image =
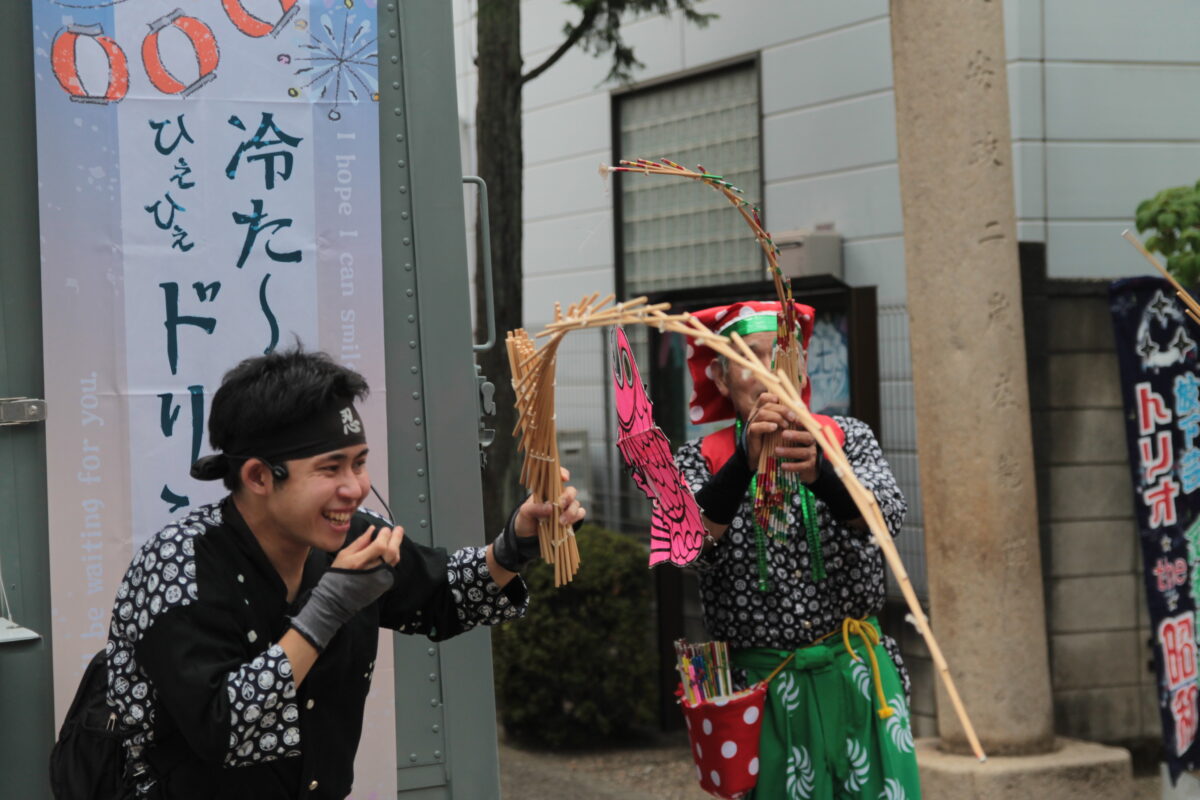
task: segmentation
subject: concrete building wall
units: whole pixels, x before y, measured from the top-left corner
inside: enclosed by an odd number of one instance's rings
[[[1128,462],[1118,368],[1106,281],[1044,280],[1041,268],[1025,269],[1026,329],[1047,607],[1047,623],[1057,732],[1061,734],[1098,741],[1122,742],[1161,736],[1155,677],[1148,665],[1152,657],[1138,536]]]
[[[832,221],[844,237],[845,280],[852,285],[877,285],[881,317],[896,321],[880,327],[885,454],[913,480],[905,488],[916,515],[908,524],[921,531],[907,343],[893,340],[904,327],[905,281],[887,0],[707,0],[698,6],[721,17],[699,30],[678,16],[638,19],[622,29],[646,68],[635,73],[639,82],[655,81],[742,57],[759,57],[761,84],[763,199],[767,227],[776,232]],[[1120,236],[1139,201],[1166,187],[1194,182],[1200,175],[1200,105],[1190,101],[1200,76],[1194,41],[1200,10],[1191,0],[1005,0],[1006,44],[1019,238],[1044,244],[1049,278],[1106,278],[1149,271]],[[1041,397],[1034,404],[1040,471],[1049,628],[1057,721],[1062,734],[1112,741],[1159,734],[1146,658],[1146,616],[1140,583],[1110,330],[1099,300],[1072,298],[1052,302]],[[525,319],[531,328],[549,321],[554,301],[615,290],[612,192],[597,178],[597,164],[610,161],[613,84],[604,82],[609,63],[575,50],[524,90],[525,183],[524,218]],[[572,344],[576,368],[559,405],[559,428],[585,431],[597,471],[604,472],[608,412],[604,405],[602,339]],[[478,0],[455,0],[459,101],[468,170],[474,159],[474,17]],[[522,44],[528,70],[556,48],[573,9],[558,0],[523,0]],[[932,675],[914,638],[909,654],[917,681],[914,723],[932,733]],[[1001,66],[985,62],[963,65],[985,79]]]

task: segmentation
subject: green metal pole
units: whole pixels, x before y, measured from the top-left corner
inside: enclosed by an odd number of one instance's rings
[[[452,5],[441,0],[381,0],[379,7],[381,198],[390,486],[393,509],[409,535],[449,550],[484,543],[478,444],[478,390],[474,371],[454,59]],[[478,800],[500,796],[489,632],[476,630],[439,645],[404,635],[394,637],[399,795],[416,800]]]
[[[19,623],[42,634],[43,639],[0,645],[0,796],[33,800],[50,797],[46,766],[54,735],[50,630],[51,621],[44,425],[39,423],[0,428],[0,508],[4,509],[5,523],[0,533],[0,555],[6,592]],[[6,69],[0,71],[0,95],[6,98],[7,113],[0,115],[0,151],[6,157],[4,191],[0,193],[0,378],[0,397],[43,397],[42,332],[34,82],[32,10],[28,2],[0,3],[0,52],[6,53]]]

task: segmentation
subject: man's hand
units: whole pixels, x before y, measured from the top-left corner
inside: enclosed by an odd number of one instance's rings
[[[786,429],[795,418],[794,413],[779,403],[777,396],[765,391],[757,397],[751,412],[745,423],[743,434],[750,468],[756,470],[761,456],[764,438],[781,429]]]
[[[312,653],[298,646],[294,637],[280,640],[289,657],[298,654],[305,659],[306,670],[346,621],[375,601],[394,585],[394,574],[390,568],[399,562],[399,549],[403,536],[403,528],[382,528],[372,540],[376,527],[372,526],[359,537],[338,553],[331,567],[316,584],[303,608],[291,618],[291,626],[313,649]],[[303,675],[297,675],[297,684]]]
[[[380,561],[394,567],[400,561],[400,549],[404,536],[404,529],[399,526],[391,528],[371,526],[359,537],[339,551],[332,565],[335,569],[354,570],[372,569]],[[377,536],[371,536],[378,530]]]
[[[747,455],[751,469],[757,469],[762,450],[764,439],[770,434],[782,430],[782,445],[775,447],[775,457],[782,459],[781,467],[784,472],[798,473],[802,482],[809,483],[815,481],[818,475],[819,459],[815,437],[809,432],[798,427],[798,416],[779,402],[778,396],[765,391],[757,398],[749,420],[745,427]]]
[[[557,503],[535,503],[531,494],[519,508],[514,525],[516,535],[527,538],[537,535],[538,527],[538,520],[548,518],[557,512],[562,525],[569,527],[584,519],[586,512],[577,499],[577,489],[573,486],[566,486]],[[560,467],[561,475],[564,482],[569,480],[570,475],[567,469]]]
[[[783,445],[776,448],[776,456],[785,460],[781,462],[781,469],[785,472],[798,473],[800,480],[806,484],[812,484],[817,478],[819,473],[820,457],[815,437],[806,430],[784,430],[783,435]]]

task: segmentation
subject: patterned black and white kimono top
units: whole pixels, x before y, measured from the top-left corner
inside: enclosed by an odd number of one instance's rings
[[[709,635],[735,649],[761,647],[785,650],[798,649],[838,629],[846,617],[860,618],[880,612],[885,600],[885,575],[881,550],[870,541],[870,532],[834,521],[822,499],[816,499],[826,579],[814,583],[799,497],[794,495],[789,513],[789,534],[784,542],[767,537],[770,591],[760,592],[751,498],[749,491],[724,536],[694,562],[699,572],[703,619]],[[843,449],[860,483],[874,494],[892,536],[899,532],[908,507],[870,427],[856,418],[834,416],[846,437]],[[687,442],[680,447],[674,459],[688,485],[695,493],[712,478],[701,451],[702,438]],[[884,635],[883,642],[899,670],[907,695],[911,684],[895,641]]]
[[[117,592],[107,646],[109,702],[124,726],[136,732],[126,740],[133,758],[146,760],[158,777],[158,797],[215,799],[342,798],[350,792],[366,697],[374,670],[380,626],[441,641],[481,624],[487,625],[523,616],[529,598],[519,575],[502,589],[489,577],[484,548],[468,547],[451,554],[404,539],[393,588],[342,625],[298,688],[292,680],[292,665],[277,643],[335,556],[313,549],[305,566],[296,602],[288,604],[286,587],[228,496],[224,501],[199,508],[160,531],[138,550]],[[347,543],[372,524],[389,523],[362,508],[354,515]]]

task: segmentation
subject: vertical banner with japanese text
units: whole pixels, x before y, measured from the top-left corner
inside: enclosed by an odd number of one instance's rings
[[[224,373],[241,359],[301,343],[365,374],[374,389],[362,412],[372,437],[372,480],[386,486],[384,363],[379,188],[376,0],[232,0],[198,3],[175,0],[33,0],[46,393],[51,414],[47,425],[51,575],[56,710],[63,715],[85,663],[106,641],[110,608],[133,549],[190,507],[220,498],[223,487],[191,480],[188,466],[208,449],[205,423],[210,401]],[[395,782],[391,649],[384,636],[359,757],[355,798],[394,796]]]
[[[1145,586],[1159,687],[1159,701],[1164,733],[1164,753],[1172,777],[1200,765],[1200,747],[1197,743],[1198,713],[1197,610],[1196,593],[1200,586],[1200,389],[1198,332],[1185,316],[1171,286],[1163,279],[1148,277],[1115,281],[1110,287],[1110,300],[1120,369],[1135,506],[1143,560]]]

